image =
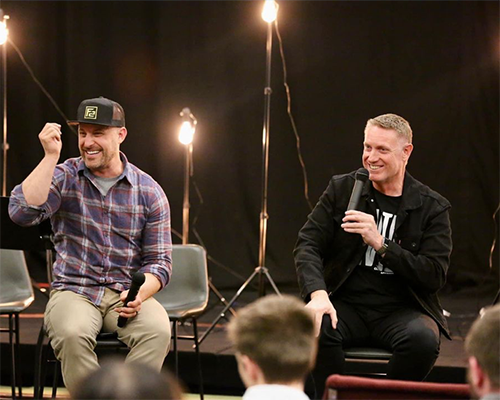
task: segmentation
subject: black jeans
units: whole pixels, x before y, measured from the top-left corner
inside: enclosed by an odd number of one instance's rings
[[[432,318],[413,308],[402,308],[392,312],[382,312],[376,309],[368,307],[353,306],[339,300],[331,300],[337,312],[338,321],[336,330],[332,328],[330,316],[324,315],[320,334],[318,354],[315,368],[312,374],[316,391],[316,397],[310,392],[310,397],[321,398],[324,390],[326,378],[332,374],[343,374],[345,360],[343,348],[358,346],[371,346],[386,348],[394,353],[388,364],[388,379],[395,379],[421,381],[425,378],[432,368],[439,354],[440,340],[440,332],[437,324]]]

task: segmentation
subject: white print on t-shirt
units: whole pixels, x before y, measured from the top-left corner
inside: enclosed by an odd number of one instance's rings
[[[377,216],[377,229],[380,234],[384,237],[390,240],[394,240],[393,239],[396,223],[397,215],[383,211],[381,215],[379,209],[376,210]],[[384,266],[380,261],[374,266],[375,257],[376,253],[374,249],[369,245],[365,254],[365,267],[372,267],[374,271],[376,271],[382,274],[394,274],[392,270]]]

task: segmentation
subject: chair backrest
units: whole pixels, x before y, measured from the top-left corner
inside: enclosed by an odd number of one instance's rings
[[[172,254],[172,276],[170,281],[164,289],[154,295],[167,311],[171,318],[181,318],[190,317],[198,315],[204,311],[208,303],[209,292],[207,262],[206,252],[204,248],[198,245],[189,244],[187,245],[173,245]]]
[[[323,399],[432,399],[470,399],[470,392],[469,385],[463,384],[433,383],[370,378],[336,375],[331,375],[327,380],[326,387]]]
[[[0,249],[0,313],[10,313],[19,312],[27,308],[34,301],[34,293],[25,258],[23,251],[19,250]]]

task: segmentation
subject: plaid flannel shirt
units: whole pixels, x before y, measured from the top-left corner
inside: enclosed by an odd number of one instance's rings
[[[52,289],[57,290],[70,290],[88,297],[94,304],[100,305],[106,287],[119,292],[129,288],[132,274],[138,271],[152,274],[160,281],[162,289],[168,282],[171,275],[171,252],[172,248],[169,203],[163,190],[153,178],[129,162],[124,154],[119,153],[125,169],[117,182],[109,191],[106,196],[102,196],[95,183],[95,178],[86,167],[81,157],[69,159],[56,167],[47,201],[40,206],[29,206],[24,197],[21,184],[16,186],[12,191],[9,206],[9,213],[13,221],[22,226],[33,226],[50,217],[54,235],[53,240],[57,258],[54,263]]]

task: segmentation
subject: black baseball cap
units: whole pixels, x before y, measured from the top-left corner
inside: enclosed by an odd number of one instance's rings
[[[122,106],[116,102],[101,96],[101,97],[91,99],[83,100],[80,104],[77,111],[77,119],[75,120],[68,121],[68,125],[77,125],[81,123],[85,123],[116,127],[125,127],[125,115]]]

